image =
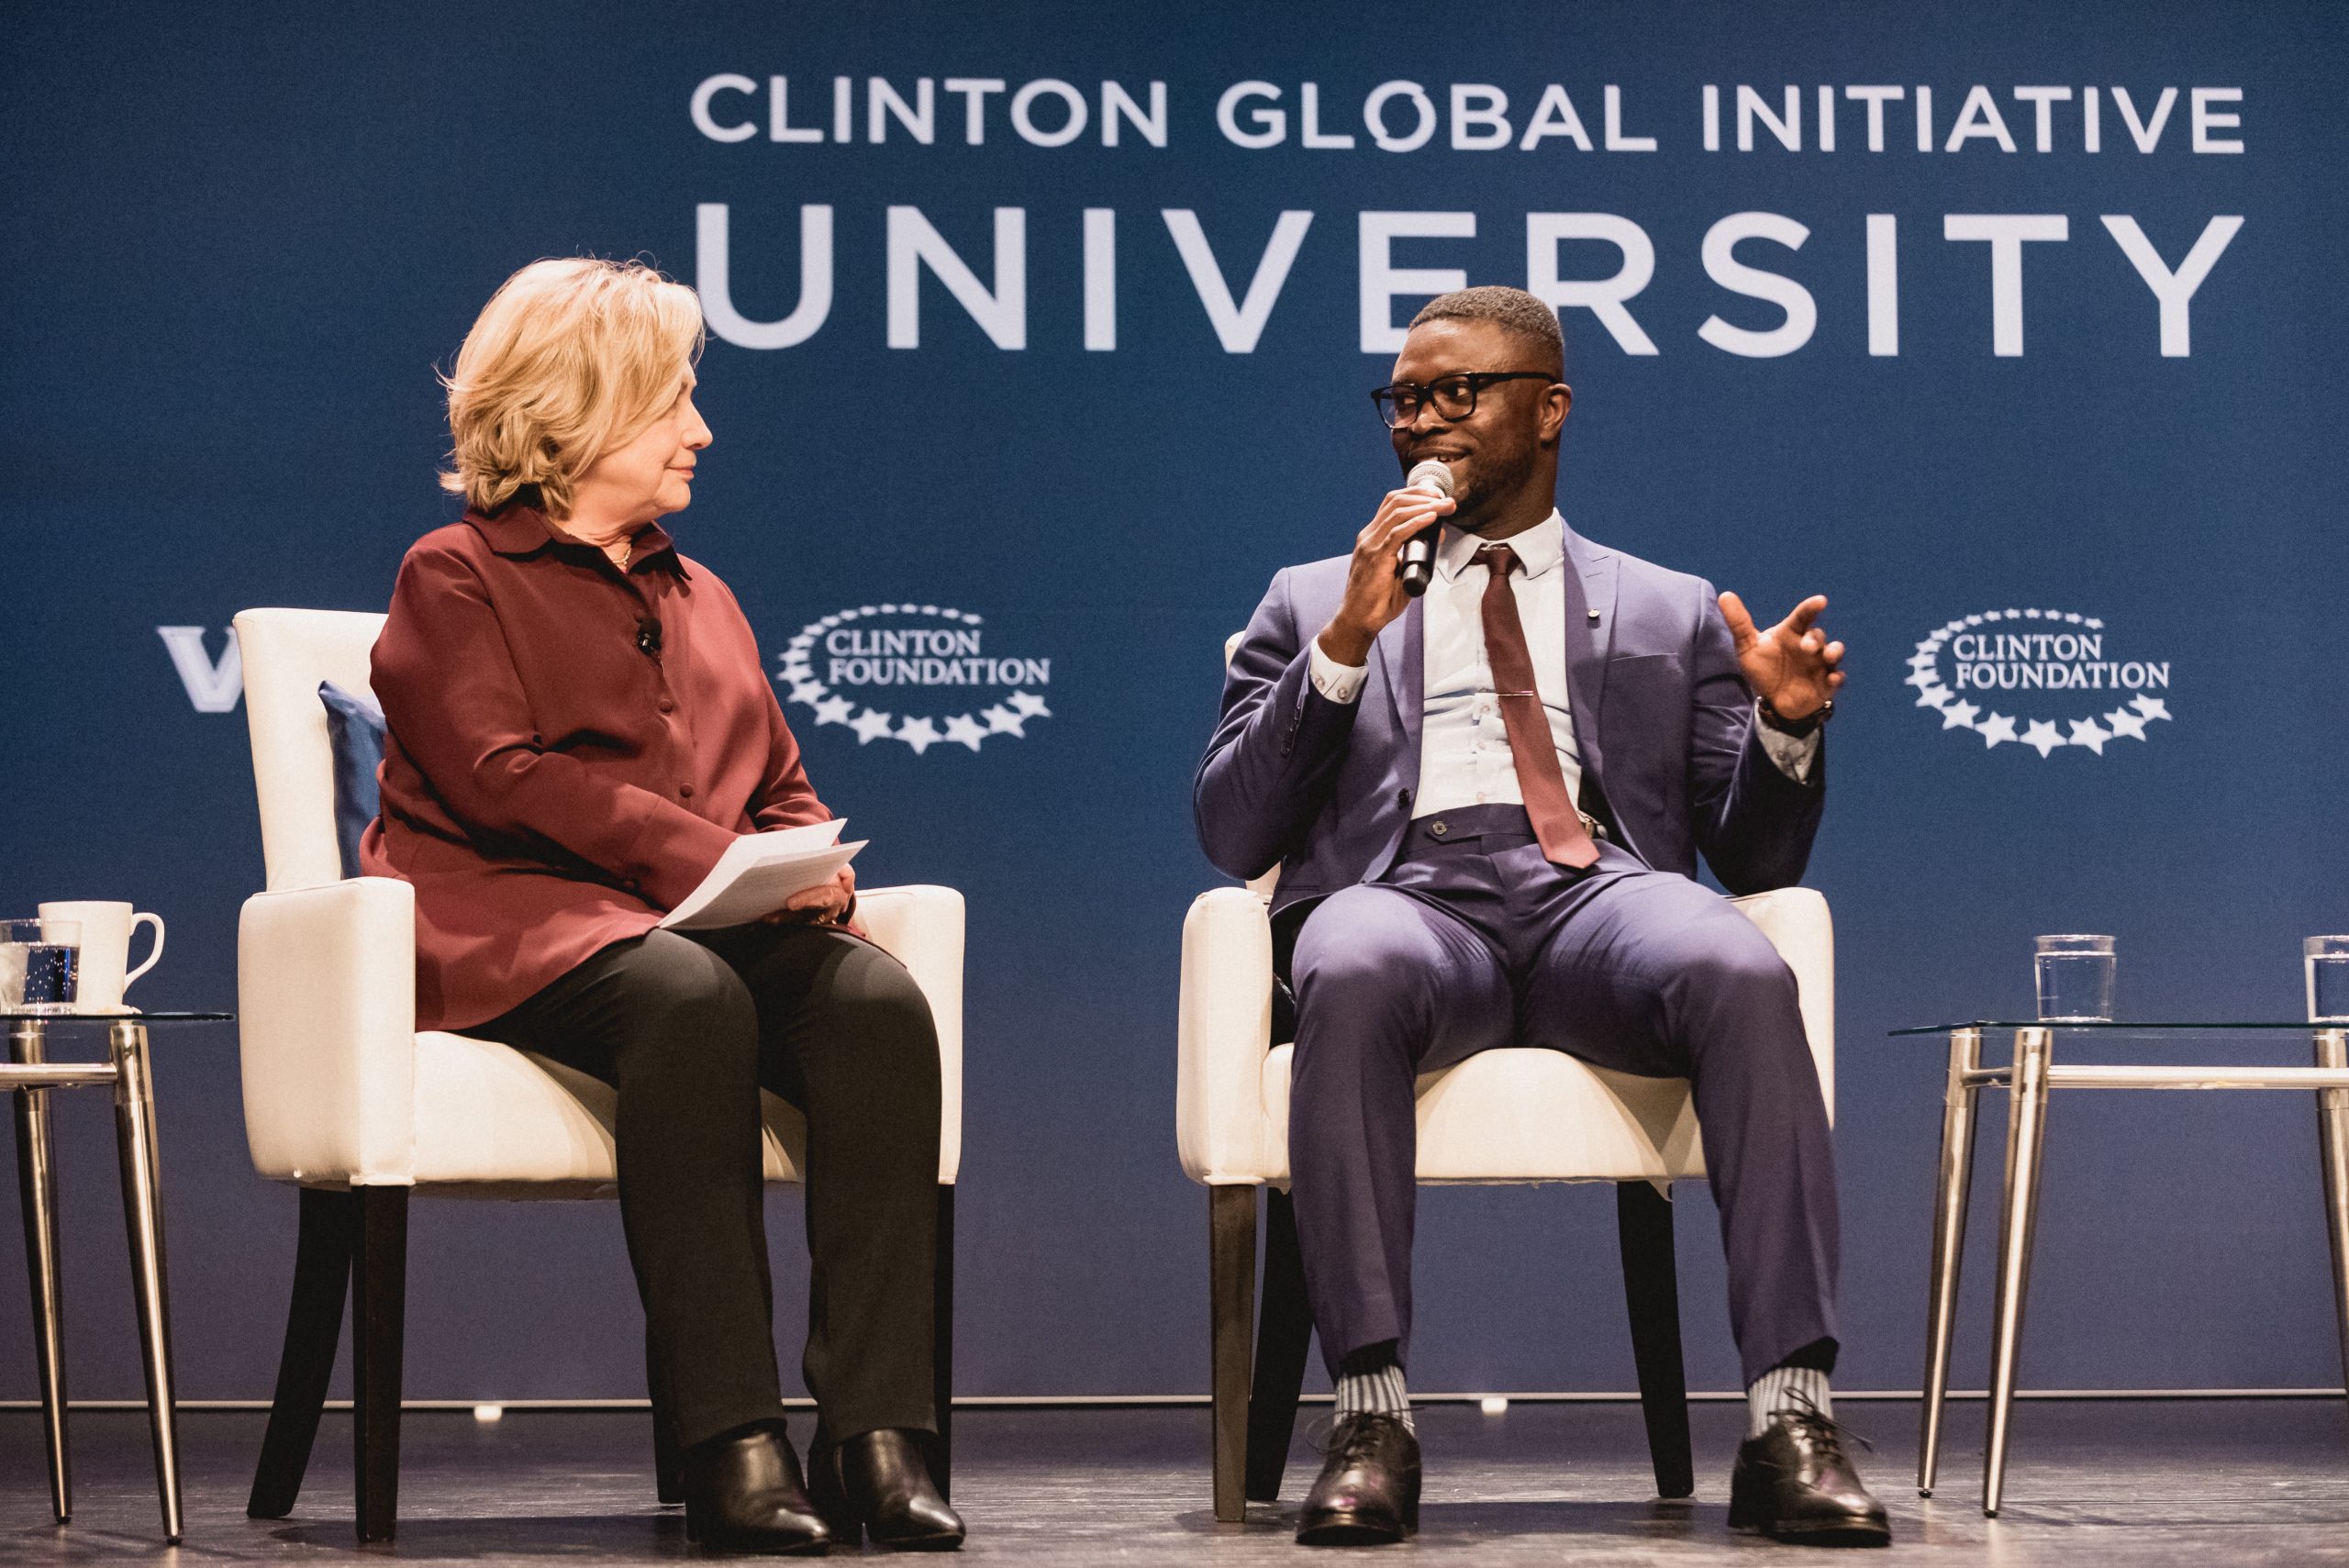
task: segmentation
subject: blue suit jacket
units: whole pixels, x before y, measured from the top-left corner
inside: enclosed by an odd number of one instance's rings
[[[1792,884],[1801,876],[1824,803],[1824,751],[1814,761],[1808,784],[1791,779],[1770,760],[1753,731],[1753,703],[1711,584],[1589,541],[1565,530],[1568,695],[1583,771],[1583,804],[1651,868],[1694,876],[1698,851],[1732,895]],[[1219,721],[1195,778],[1194,814],[1206,854],[1221,870],[1244,879],[1281,866],[1275,912],[1383,875],[1392,863],[1411,817],[1419,773],[1423,697],[1423,604],[1417,600],[1375,639],[1366,685],[1353,705],[1325,699],[1309,681],[1310,643],[1341,601],[1350,558],[1341,556],[1282,570],[1274,579],[1228,668]]]

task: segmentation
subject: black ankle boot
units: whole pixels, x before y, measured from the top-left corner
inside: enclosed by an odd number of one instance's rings
[[[695,1445],[685,1454],[682,1476],[688,1539],[714,1551],[770,1554],[822,1552],[833,1535],[808,1497],[798,1462],[779,1422],[763,1424]]]
[[[937,1492],[913,1434],[901,1429],[885,1429],[863,1433],[834,1446],[819,1437],[810,1454],[813,1495],[838,1543],[853,1548],[861,1533],[885,1551],[951,1551],[960,1547],[966,1533],[962,1520]]]

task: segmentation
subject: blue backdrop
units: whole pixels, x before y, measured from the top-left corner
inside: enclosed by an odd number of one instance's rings
[[[1175,1167],[1172,1114],[1177,930],[1187,899],[1218,880],[1194,844],[1187,785],[1216,704],[1219,651],[1279,565],[1342,550],[1395,471],[1366,397],[1418,296],[1457,283],[1558,281],[1575,388],[1561,502],[1586,534],[1733,588],[1773,615],[1818,590],[1853,655],[1813,881],[1837,911],[1849,1386],[1915,1384],[1941,1053],[1887,1029],[2025,1006],[2034,931],[2112,931],[2129,1014],[2286,1018],[2299,1007],[2298,939],[2347,927],[2339,666],[2345,17],[2332,5],[1784,4],[1416,7],[403,6],[375,17],[308,6],[27,8],[0,72],[7,187],[0,490],[11,591],[0,702],[0,916],[52,897],[128,897],[170,920],[170,954],[135,995],[147,1006],[233,1006],[235,911],[262,876],[244,724],[223,650],[229,617],[250,605],[381,608],[406,544],[453,513],[432,482],[446,439],[434,373],[502,278],[543,254],[649,255],[710,300],[701,404],[718,437],[679,538],[736,588],[766,645],[819,790],[872,840],[864,880],[950,883],[971,906],[961,1385],[974,1395],[1147,1394],[1205,1388],[1205,1201]],[[2042,1386],[2336,1385],[2310,1108],[2300,1095],[2073,1097],[2056,1105],[2026,1377]],[[410,1394],[481,1398],[640,1394],[640,1338],[614,1208],[429,1206],[415,1219]],[[1580,1189],[1431,1194],[1416,1385],[1429,1389],[1629,1386],[1608,1198]],[[246,1163],[231,1029],[171,1035],[159,1065],[179,1353],[191,1396],[265,1396],[290,1268],[295,1203]],[[89,1095],[61,1109],[75,1394],[137,1392],[106,1112]],[[975,629],[982,685],[859,685],[831,631]],[[1681,1242],[1695,1381],[1733,1381],[1709,1201],[1684,1186]],[[774,1204],[786,1344],[798,1333],[796,1205]],[[16,1309],[0,1314],[0,1397],[33,1391]],[[0,1302],[24,1300],[15,1246],[0,1248]],[[1981,1324],[1989,1269],[1976,1251],[1967,1321]]]

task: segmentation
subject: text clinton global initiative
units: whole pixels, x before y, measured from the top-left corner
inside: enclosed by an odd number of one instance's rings
[[[2200,84],[2184,89],[2185,125],[2172,118],[2182,104],[2179,85],[2012,85],[2003,95],[1987,83],[1942,89],[1938,114],[1934,84],[1766,85],[1704,83],[1695,105],[1703,150],[1777,149],[1792,152],[1894,151],[1952,154],[1972,150],[2103,152],[2110,99],[2115,147],[2122,131],[2141,155],[2170,145],[2205,155],[2243,153],[2243,88]],[[690,122],[704,138],[718,143],[988,145],[990,128],[1042,150],[1097,140],[1101,147],[1167,150],[1174,136],[1167,82],[1152,79],[1139,92],[1114,79],[1098,83],[1098,110],[1076,83],[1046,76],[1013,87],[1002,77],[919,76],[901,83],[880,75],[803,78],[796,102],[789,75],[720,72],[701,79],[687,101]],[[1310,150],[1415,152],[1435,146],[1442,127],[1449,151],[1536,152],[1564,145],[1581,152],[1652,153],[1688,127],[1651,94],[1634,113],[1620,84],[1581,88],[1585,104],[1598,99],[1603,140],[1596,139],[1565,83],[1519,83],[1516,98],[1500,83],[1389,81],[1356,90],[1336,85],[1325,105],[1321,83],[1252,80],[1231,83],[1216,96],[1212,121],[1224,142],[1255,151],[1292,145]],[[813,117],[795,124],[795,108],[816,108]]]

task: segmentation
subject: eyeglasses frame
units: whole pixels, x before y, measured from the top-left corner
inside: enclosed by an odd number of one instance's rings
[[[1462,382],[1468,384],[1468,407],[1459,415],[1448,415],[1438,409],[1440,417],[1449,419],[1464,419],[1475,416],[1482,390],[1493,384],[1517,380],[1539,379],[1555,385],[1558,379],[1549,371],[1522,370],[1493,373],[1457,373],[1442,376],[1428,384],[1397,382],[1372,389],[1370,395],[1383,424],[1390,430],[1405,428],[1417,420],[1418,409],[1398,423],[1388,417],[1387,401],[1399,389],[1409,389],[1420,395],[1422,407],[1434,403],[1434,387],[1444,383]]]

